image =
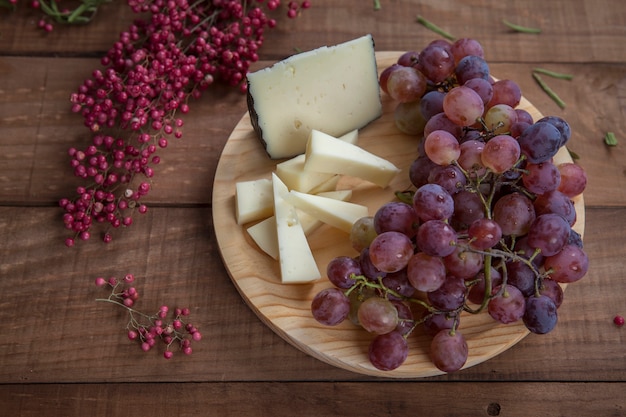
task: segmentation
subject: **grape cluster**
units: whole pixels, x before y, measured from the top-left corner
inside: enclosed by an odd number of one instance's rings
[[[397,127],[404,133],[423,135],[408,174],[414,189],[397,193],[398,199],[379,207],[374,216],[361,219],[354,224],[350,237],[358,256],[337,256],[327,265],[327,276],[333,287],[325,289],[314,297],[311,308],[314,319],[331,327],[348,319],[374,335],[369,350],[369,360],[379,370],[394,370],[408,358],[408,336],[418,328],[432,336],[430,354],[433,364],[444,373],[462,369],[468,358],[468,345],[462,333],[463,314],[488,314],[499,323],[507,324],[522,321],[531,333],[549,333],[556,326],[558,309],[564,298],[562,285],[580,280],[588,270],[588,258],[583,249],[581,236],[572,228],[576,221],[576,210],[572,199],[583,192],[587,181],[584,170],[575,163],[554,163],[554,155],[571,137],[570,125],[560,117],[548,116],[535,121],[527,111],[518,107],[522,97],[520,87],[512,80],[492,79],[481,44],[473,39],[460,39],[453,43],[437,39],[420,51],[407,52],[380,74],[380,87],[398,104],[394,116]]]
[[[93,133],[92,141],[83,150],[73,147],[68,150],[74,175],[87,183],[76,188],[75,197],[61,199],[59,203],[64,211],[63,222],[73,235],[65,239],[66,246],[73,246],[77,240],[90,240],[92,226],[96,224],[110,225],[103,237],[104,243],[112,240],[111,229],[132,225],[134,212],[145,213],[148,207],[139,201],[150,191],[156,165],[162,161],[158,151],[167,147],[172,137],[178,139],[182,137],[183,119],[179,116],[188,112],[190,99],[198,99],[207,88],[218,81],[246,92],[247,85],[244,81],[250,65],[258,60],[258,49],[263,45],[265,29],[276,27],[276,21],[266,13],[279,9],[280,0],[258,1],[252,4],[238,0],[221,0],[190,2],[186,0],[128,0],[129,7],[141,16],[125,31],[102,59],[103,69],[96,69],[71,96],[72,111],[81,115],[85,126]],[[287,16],[294,19],[302,9],[310,7],[309,1],[287,3]]]

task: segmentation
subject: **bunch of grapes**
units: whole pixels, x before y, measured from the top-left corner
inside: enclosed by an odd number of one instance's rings
[[[531,333],[542,334],[550,332],[557,324],[557,310],[563,300],[563,285],[580,280],[588,270],[588,258],[583,249],[581,236],[572,228],[576,221],[576,211],[572,199],[583,192],[587,181],[584,170],[575,163],[554,163],[554,155],[571,137],[570,125],[560,117],[550,116],[536,120],[526,111],[518,107],[522,97],[520,88],[514,81],[492,79],[481,44],[473,39],[461,39],[454,42],[436,40],[419,52],[407,52],[380,74],[380,88],[397,102],[395,121],[398,128],[408,134],[423,134],[414,162],[410,165],[409,176],[414,189],[397,193],[399,198],[380,207],[374,216],[361,219],[354,224],[350,237],[358,256],[338,256],[327,265],[327,276],[333,287],[322,290],[312,300],[311,311],[318,322],[331,326],[348,319],[374,335],[369,350],[369,361],[380,370],[393,370],[405,361],[409,353],[407,340],[416,329],[432,335],[430,354],[433,364],[443,372],[460,370],[468,359],[468,346],[462,332],[463,315],[485,312],[498,322],[505,324],[522,321]]]

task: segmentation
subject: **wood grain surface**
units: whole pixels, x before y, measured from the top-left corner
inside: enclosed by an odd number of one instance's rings
[[[347,416],[424,414],[435,417],[512,416],[623,416],[626,409],[626,379],[625,330],[612,325],[613,316],[626,313],[626,281],[623,276],[626,241],[626,47],[626,3],[620,0],[531,0],[525,1],[445,0],[434,2],[415,0],[381,1],[381,10],[374,11],[370,0],[317,1],[295,21],[277,15],[277,29],[267,32],[255,68],[264,67],[297,51],[342,42],[370,32],[379,51],[420,49],[438,36],[414,21],[419,13],[458,37],[471,36],[482,42],[493,73],[518,81],[526,98],[543,113],[563,116],[573,128],[569,146],[589,175],[585,198],[585,247],[590,259],[590,272],[581,282],[568,286],[556,329],[548,335],[527,337],[497,356],[455,374],[398,380],[356,373],[326,363],[292,346],[256,316],[237,290],[221,259],[212,215],[213,185],[222,150],[246,110],[245,96],[231,89],[215,86],[189,107],[182,141],[171,141],[154,176],[148,214],[138,217],[131,228],[117,230],[111,246],[93,240],[69,250],[62,243],[66,235],[56,203],[82,183],[71,175],[67,148],[89,144],[90,136],[79,116],[71,113],[68,97],[100,64],[98,60],[135,18],[124,2],[107,2],[90,25],[56,29],[48,36],[35,29],[38,15],[20,2],[16,13],[0,9],[0,294],[0,402],[6,415],[64,417],[142,415],[160,416],[291,416],[343,415]],[[142,295],[140,308],[155,312],[162,303],[190,306],[191,317],[205,334],[190,356],[166,361],[156,352],[146,354],[126,339],[124,312],[93,301],[104,294],[92,285],[95,276],[119,275],[134,272]],[[544,78],[568,105],[561,110],[531,78],[536,66],[574,75],[572,81]],[[502,19],[543,29],[541,35],[514,33],[500,23]],[[604,146],[603,135],[613,130],[620,143],[615,147]]]

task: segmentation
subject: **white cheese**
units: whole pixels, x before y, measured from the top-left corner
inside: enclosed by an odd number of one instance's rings
[[[273,258],[277,260],[279,259],[279,254],[276,225],[276,216],[271,216],[247,228],[247,231],[251,237],[261,250]]]
[[[279,177],[287,186],[291,190],[295,190],[303,192],[307,192],[319,185],[326,182],[336,174],[310,171],[304,171],[305,157],[304,153],[277,164],[275,172]]]
[[[297,208],[326,223],[350,234],[350,232],[355,221],[361,218],[369,215],[368,211],[368,207],[362,205],[335,199],[323,196],[308,194],[292,190],[285,198],[290,203]]]
[[[389,183],[400,171],[394,164],[387,160],[371,153],[360,147],[337,139],[327,134],[317,130],[312,130],[307,143],[304,168],[305,171],[320,172],[348,175],[366,180],[385,188]]]
[[[236,219],[238,225],[265,218],[273,214],[273,193],[272,182],[267,178],[254,180],[237,182],[235,191]]]
[[[337,138],[338,139],[351,144],[356,145],[358,144],[359,130],[355,129]]]
[[[335,46],[324,47],[294,55],[269,67],[248,74],[248,107],[252,124],[268,155],[274,159],[291,157],[304,152],[309,134],[312,129],[317,129],[337,137],[364,126],[381,116],[382,110],[373,38],[367,35]]]
[[[315,260],[294,206],[284,199],[289,194],[288,187],[273,173],[272,180],[274,195],[274,209],[276,221],[276,230],[278,246],[278,255],[282,283],[289,284],[312,282],[322,277]]]
[[[248,233],[261,250],[278,261],[279,255],[276,227],[276,219],[274,215],[247,228]],[[301,210],[297,210],[298,218],[302,226],[304,232],[307,236],[323,224],[320,220]],[[348,201],[352,196],[352,190],[338,190],[321,193],[318,195],[344,201]]]
[[[291,190],[316,194],[320,192],[333,190],[339,179],[336,174],[323,173],[323,172],[304,171],[305,157],[304,153],[287,160],[276,164],[276,173],[279,177],[287,186]],[[356,145],[358,142],[358,130],[356,129],[336,139]]]
[[[313,194],[319,194],[325,192],[330,192],[336,190],[338,184],[341,177],[340,175],[333,175],[329,179],[311,189],[308,193]]]

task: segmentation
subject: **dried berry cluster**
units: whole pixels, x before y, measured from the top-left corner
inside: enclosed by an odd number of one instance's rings
[[[173,348],[178,347],[183,354],[188,355],[192,353],[192,342],[201,340],[202,336],[198,329],[193,324],[183,321],[189,316],[190,310],[186,308],[176,308],[172,310],[166,305],[161,306],[156,314],[152,315],[146,314],[133,308],[139,297],[138,291],[132,284],[136,278],[131,274],[126,274],[122,281],[112,277],[106,279],[102,277],[96,278],[95,283],[97,287],[111,287],[111,292],[107,298],[96,299],[99,301],[112,303],[124,308],[128,312],[129,318],[127,326],[127,335],[130,340],[138,342],[142,350],[146,352],[154,348],[160,340],[165,346],[164,358],[171,359],[174,354]]]
[[[98,69],[71,95],[72,111],[81,114],[85,124],[93,134],[92,142],[84,149],[69,148],[74,175],[86,181],[87,185],[78,187],[76,197],[60,199],[60,205],[64,210],[63,222],[73,235],[65,240],[66,246],[73,246],[77,238],[84,241],[90,238],[92,224],[103,223],[112,228],[132,225],[132,212],[146,213],[147,207],[138,201],[149,192],[155,165],[160,162],[157,150],[167,147],[170,137],[181,138],[183,122],[179,115],[189,112],[189,99],[197,99],[215,81],[246,90],[245,76],[251,64],[259,59],[257,52],[263,43],[265,29],[276,27],[276,21],[268,16],[269,11],[277,10],[280,5],[278,0],[250,2],[231,0],[202,1],[191,3],[186,0],[127,0],[133,11],[147,17],[137,20],[119,39],[102,59],[103,69]],[[299,10],[310,7],[310,3],[290,1],[287,6],[287,15],[291,18],[298,16]],[[112,240],[111,232],[102,235],[105,242]],[[142,180],[133,181],[139,173]]]

